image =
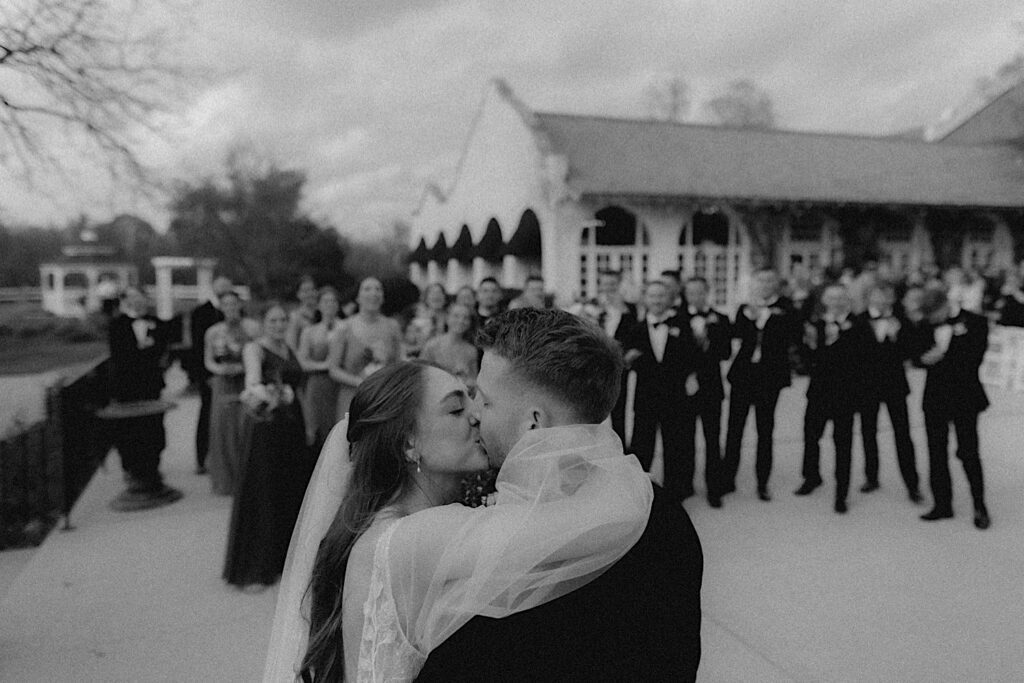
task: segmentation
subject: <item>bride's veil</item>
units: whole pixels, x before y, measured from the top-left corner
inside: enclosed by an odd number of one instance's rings
[[[264,673],[264,683],[290,683],[296,681],[300,662],[307,648],[309,629],[309,612],[304,600],[320,543],[335,517],[346,490],[351,469],[347,436],[348,415],[336,425],[327,438],[308,486],[291,539],[280,585]]]

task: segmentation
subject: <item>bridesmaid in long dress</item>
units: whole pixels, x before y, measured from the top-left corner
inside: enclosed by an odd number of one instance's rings
[[[381,310],[384,300],[382,283],[377,278],[369,277],[361,281],[357,295],[358,313],[346,319],[331,341],[328,363],[330,376],[340,383],[336,415],[339,420],[347,411],[355,390],[366,376],[377,370],[400,360],[402,336],[399,324],[394,320],[383,315]]]
[[[211,403],[209,448],[207,461],[213,492],[223,495],[231,495],[235,493],[247,444],[245,437],[247,426],[238,396],[244,388],[244,368],[242,358],[243,347],[258,335],[258,325],[253,321],[243,318],[241,300],[235,291],[227,291],[218,298],[224,320],[210,327],[204,337],[204,365],[210,373]]]
[[[307,275],[302,277],[296,295],[299,305],[290,311],[286,336],[286,341],[289,347],[295,352],[298,348],[301,332],[318,321],[317,292],[316,284],[312,277]]]
[[[442,335],[434,337],[427,342],[420,355],[421,359],[434,363],[459,378],[470,388],[474,387],[479,369],[478,360],[478,348],[466,339],[473,325],[473,310],[466,305],[454,303],[448,307],[446,325],[447,331]]]
[[[243,351],[246,387],[242,397],[253,420],[249,450],[232,510],[223,579],[235,586],[269,586],[277,581],[283,569],[290,539],[315,462],[305,442],[305,429],[297,390],[302,378],[302,369],[285,339],[288,320],[286,312],[280,304],[272,304],[263,318],[263,335],[257,340],[246,345]]]
[[[325,286],[319,292],[318,307],[321,317],[321,322],[305,328],[300,335],[297,357],[305,373],[305,384],[303,392],[303,406],[306,423],[307,442],[313,445],[314,452],[319,452],[320,447],[335,424],[339,385],[328,373],[328,360],[330,340],[342,323],[338,318],[340,302],[338,293],[333,287]]]

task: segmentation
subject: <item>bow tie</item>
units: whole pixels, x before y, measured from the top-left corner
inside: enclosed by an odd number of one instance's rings
[[[889,315],[882,314],[878,315],[871,315],[870,318],[872,321],[879,320],[888,320],[893,318],[894,316],[890,314]]]
[[[959,315],[952,317],[948,318],[945,323],[952,326],[962,322],[962,317]]]
[[[692,317],[700,317],[705,318],[708,316],[709,312],[708,310],[700,311],[699,310],[692,313]]]

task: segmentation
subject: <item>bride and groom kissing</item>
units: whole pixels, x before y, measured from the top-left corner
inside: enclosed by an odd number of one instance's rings
[[[431,365],[408,361],[383,369],[364,381],[352,401],[348,418],[336,426],[326,443],[304,501],[281,584],[264,681],[694,681],[700,658],[700,591],[703,562],[699,539],[686,512],[652,484],[634,456],[627,455],[606,419],[617,398],[623,365],[621,349],[595,325],[563,311],[524,308],[507,312],[486,323],[477,340],[484,351],[474,399],[458,379]],[[499,468],[495,493],[484,507],[471,508],[457,504],[462,478],[489,465]]]

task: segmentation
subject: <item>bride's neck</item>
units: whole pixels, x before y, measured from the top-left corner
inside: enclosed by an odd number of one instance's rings
[[[456,501],[459,496],[461,478],[451,475],[430,474],[423,472],[412,474],[411,487],[396,501],[396,505],[407,515],[432,507],[443,505]]]

